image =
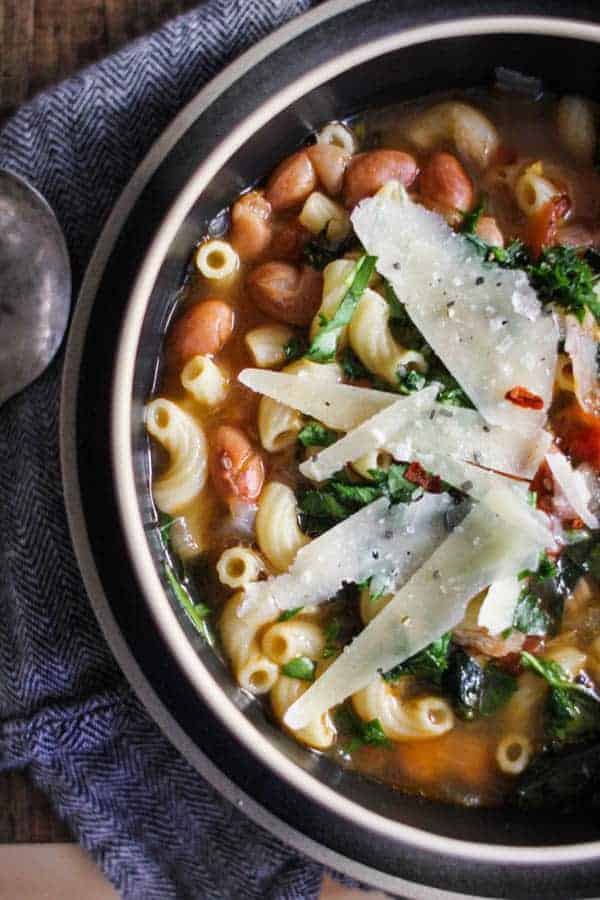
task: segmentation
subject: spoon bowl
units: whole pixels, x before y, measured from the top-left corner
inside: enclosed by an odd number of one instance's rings
[[[63,233],[51,208],[41,194],[22,178],[6,170],[0,170],[0,405],[27,386],[45,370],[61,344],[67,325],[71,302],[71,276],[69,258]]]

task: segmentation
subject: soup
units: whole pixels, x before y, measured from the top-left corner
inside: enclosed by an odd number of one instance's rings
[[[158,391],[146,408],[146,426],[153,442],[153,494],[165,549],[165,576],[195,626],[222,654],[241,688],[263,700],[266,712],[302,744],[401,790],[461,804],[539,803],[565,752],[591,753],[600,723],[600,591],[597,511],[600,429],[597,364],[600,179],[596,170],[596,109],[583,98],[539,96],[528,81],[526,92],[495,88],[411,103],[325,126],[233,205],[201,238],[165,341]]]

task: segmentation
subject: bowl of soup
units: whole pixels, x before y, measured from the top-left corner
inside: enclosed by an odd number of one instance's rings
[[[361,4],[326,4],[253,52],[182,113],[134,178],[89,273],[66,376],[65,461],[78,469],[79,483],[67,493],[80,560],[101,621],[129,678],[172,739],[206,776],[263,823],[318,857],[406,896],[433,896],[432,889],[490,896],[526,896],[533,882],[543,896],[594,896],[600,869],[594,811],[600,767],[600,396],[597,359],[600,334],[600,109],[595,98],[599,32],[589,8],[553,8],[544,16],[500,16],[494,3],[477,19],[467,9],[423,15],[374,0]],[[114,378],[96,377],[101,359]]]

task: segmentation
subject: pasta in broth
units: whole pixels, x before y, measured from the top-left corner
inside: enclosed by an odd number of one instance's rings
[[[240,688],[261,698],[267,712],[301,743],[397,788],[467,805],[520,801],[533,807],[549,797],[567,805],[555,776],[572,744],[582,744],[588,774],[598,770],[600,722],[600,534],[596,517],[600,466],[600,409],[596,362],[600,304],[595,285],[600,266],[600,178],[595,170],[598,110],[584,98],[515,95],[501,83],[493,89],[411,103],[324,125],[260,184],[233,202],[228,231],[200,241],[180,306],[166,336],[160,388],[145,410],[154,456],[153,496],[160,518],[168,579],[195,625],[219,644]]]

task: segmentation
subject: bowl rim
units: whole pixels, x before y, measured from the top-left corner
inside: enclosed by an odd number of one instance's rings
[[[528,864],[577,862],[599,853],[600,841],[550,847],[480,844],[441,836],[387,818],[345,798],[296,765],[262,736],[220,689],[215,697],[215,684],[184,633],[166,597],[154,566],[138,507],[130,439],[132,390],[135,354],[147,303],[167,249],[179,226],[211,178],[252,133],[290,103],[342,71],[378,55],[410,45],[457,36],[497,33],[523,33],[574,38],[600,43],[600,26],[578,20],[534,15],[501,16],[474,16],[412,27],[366,43],[322,65],[290,84],[240,123],[199,167],[175,200],[156,233],[134,284],[118,346],[114,373],[111,424],[113,470],[122,526],[135,574],[163,639],[198,693],[230,731],[234,730],[244,745],[280,777],[328,808],[335,815],[342,815],[352,823],[358,818],[372,831],[390,833],[397,841],[455,857],[469,857],[475,849],[481,861]],[[256,60],[322,18],[361,5],[370,0],[334,0],[285,26],[238,59],[184,108],[152,149],[125,190],[108,221],[81,288],[81,299],[93,297],[119,228],[151,173],[184,131],[219,92],[238,78]],[[74,433],[76,380],[66,376],[78,368],[78,347],[70,341],[67,355],[63,396],[62,449],[63,464],[72,470],[75,454],[66,432]],[[65,479],[67,506],[74,534],[84,522],[75,482]],[[80,563],[92,586],[91,594],[102,590],[98,579],[93,577],[94,562],[81,534],[75,542]],[[85,331],[86,311],[80,298],[73,330]]]

